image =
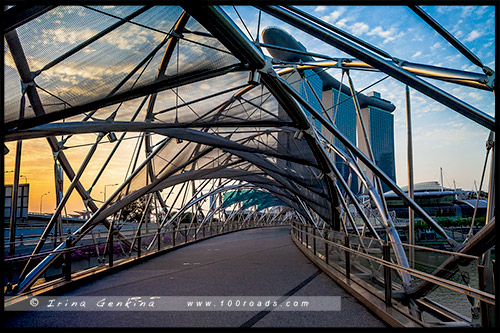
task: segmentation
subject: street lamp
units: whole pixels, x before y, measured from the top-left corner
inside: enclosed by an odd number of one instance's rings
[[[120,184],[117,183],[115,184],[108,184],[104,186],[104,202],[106,202],[106,188],[109,186],[116,186]]]
[[[40,214],[42,214],[42,199],[44,195],[48,195],[50,192],[49,190],[49,192],[42,194],[40,198]]]
[[[4,173],[12,173],[15,171],[13,170],[6,170],[8,171],[4,171]],[[27,181],[27,177],[23,175],[19,175],[20,177],[24,177],[26,182],[27,184],[28,182]]]

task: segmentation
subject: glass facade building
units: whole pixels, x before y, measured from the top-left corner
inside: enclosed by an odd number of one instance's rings
[[[369,137],[376,163],[391,179],[395,180],[394,128],[394,118],[392,112],[370,105],[364,105],[361,110],[366,128]],[[323,101],[325,108],[330,109],[329,113],[334,123],[339,130],[350,142],[354,144],[366,155],[368,155],[367,147],[364,142],[363,132],[358,123],[356,111],[354,103],[350,95],[340,92],[340,97],[338,89],[334,88],[323,92]],[[344,180],[348,181],[350,168],[340,157],[333,155],[336,165]],[[353,173],[351,177],[351,182],[350,189],[356,194],[360,194],[360,183],[357,175]],[[360,164],[361,169],[372,179],[372,172],[361,163]],[[334,145],[345,151],[344,145],[337,139],[333,138]],[[380,99],[380,94],[373,92],[369,98]],[[383,188],[384,192],[390,189],[383,183]]]
[[[395,181],[395,163],[394,140],[394,117],[392,113],[373,106],[369,106],[369,129],[371,144],[376,164],[393,180]],[[385,192],[390,190],[390,188],[382,182],[383,191]]]
[[[309,69],[304,71],[303,75],[309,83],[310,87],[304,79],[300,80],[300,90],[298,90],[300,94],[313,108],[319,112],[322,112],[321,106],[318,99],[322,100],[322,92],[323,82],[321,78],[314,71]],[[316,129],[321,132],[322,124],[315,118],[314,122]],[[306,110],[304,110],[308,118],[312,117],[310,113]]]
[[[363,131],[358,125],[356,109],[351,96],[335,87],[327,90],[323,91],[323,81],[319,75],[312,70],[304,70],[301,77],[297,72],[289,76],[286,79],[312,107],[322,113],[321,102],[326,108],[335,125],[345,137],[367,155],[369,155],[362,135]],[[394,118],[391,112],[368,104],[360,106],[366,128],[369,137],[376,163],[391,179],[395,180],[394,128]],[[344,161],[334,153],[330,154],[343,178],[347,182],[351,173],[350,188],[354,194],[360,194],[360,183],[358,177]],[[333,140],[334,144],[342,150],[346,151],[344,145],[336,138],[332,138],[329,132],[325,131],[324,135]],[[360,163],[361,170],[372,180],[372,172]],[[282,137],[279,141],[288,148],[290,138]],[[379,93],[373,92],[369,98],[381,100]],[[317,130],[322,131],[321,123],[316,119],[314,123]],[[304,110],[307,117],[312,121],[312,116],[308,111]],[[384,193],[390,189],[383,184]],[[307,78],[308,84],[302,77]],[[321,103],[317,100],[316,96],[320,99]]]
[[[356,145],[357,128],[356,111],[352,98],[340,91],[340,99],[338,90],[333,89],[324,93],[331,95],[332,101],[332,105],[325,108],[333,107],[330,113],[335,125],[344,136],[352,143]],[[335,163],[340,173],[347,183],[350,171],[350,167],[339,157],[335,155]],[[356,194],[359,192],[358,181],[357,175],[353,173],[351,179],[350,189]],[[338,139],[334,138],[334,144],[344,151],[346,151],[345,147]],[[337,100],[339,104],[337,108]]]

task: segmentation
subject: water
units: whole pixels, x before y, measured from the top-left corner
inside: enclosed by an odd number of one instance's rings
[[[471,306],[469,301],[465,295],[458,292],[456,292],[444,287],[439,287],[426,296],[430,299],[444,306],[469,318],[471,318]],[[450,256],[446,254],[428,251],[416,251],[415,256],[415,268],[424,272],[431,273]],[[469,286],[476,289],[479,289],[478,280],[477,260],[474,260],[466,266],[459,266],[461,270],[453,276],[450,280],[463,285],[466,285],[461,276],[460,271],[465,273],[468,274],[470,279]],[[492,252],[491,259],[495,259],[495,254]]]

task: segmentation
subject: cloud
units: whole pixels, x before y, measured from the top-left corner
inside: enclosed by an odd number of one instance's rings
[[[475,13],[476,16],[481,17],[483,15],[484,15],[488,8],[488,6],[483,6],[479,8],[478,8]]]
[[[455,34],[455,33],[459,32],[458,31],[462,26],[463,21],[461,18],[460,21],[459,19],[451,30],[451,32]]]
[[[342,7],[332,12],[328,15],[327,16],[323,16],[322,19],[327,22],[333,23],[338,20],[338,19],[341,15],[345,13],[346,10],[345,7]]]
[[[463,7],[461,15],[462,18],[465,18],[471,15],[474,11],[476,7],[474,6],[465,6],[467,7]]]
[[[470,92],[468,95],[468,96],[477,101],[481,100],[482,98],[481,94],[478,94],[480,93],[473,91],[475,92]]]
[[[441,43],[439,42],[437,42],[430,47],[432,48],[430,49],[435,50],[441,47]]]
[[[369,31],[370,27],[366,24],[362,22],[356,22],[356,23],[352,25],[352,29],[353,34],[358,35],[360,35]]]
[[[42,29],[42,35],[38,38],[41,40],[43,45],[56,45],[60,47],[62,43],[73,45],[80,43],[94,35],[99,31],[88,29],[73,29],[61,27],[55,29]]]
[[[322,12],[326,10],[327,9],[326,6],[317,6],[314,11],[317,12]]]
[[[211,89],[211,85],[207,84],[209,83],[204,82],[200,85],[200,89],[204,90],[208,90]]]
[[[384,42],[384,44],[399,38],[403,36],[405,32],[398,32],[398,30],[394,27],[389,28],[388,30],[384,30],[381,26],[377,26],[377,27],[367,32],[367,35],[371,36],[374,35],[378,36],[384,39],[383,44]]]
[[[453,10],[453,7],[447,6],[439,6],[438,8],[437,6],[437,10],[440,14],[444,14],[448,13]]]
[[[129,50],[135,47],[141,46],[148,42],[158,43],[165,38],[163,34],[155,32],[133,25],[129,27],[124,32],[123,30],[118,33],[111,33],[102,38],[102,40],[122,50]]]
[[[336,22],[335,24],[337,27],[344,28],[347,26],[346,23],[346,22],[350,21],[350,18],[342,18],[342,19]]]
[[[422,53],[423,52],[419,51],[417,52],[410,57],[415,58],[421,55]]]
[[[472,30],[467,36],[464,40],[465,41],[469,41],[467,42],[473,41],[480,37],[482,35],[479,31],[475,30]]]

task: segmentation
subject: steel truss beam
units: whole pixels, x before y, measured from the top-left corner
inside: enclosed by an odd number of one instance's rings
[[[159,227],[147,249],[150,250],[156,241],[158,236],[158,232],[159,232],[164,228],[170,224],[180,216],[187,210],[193,206],[199,203],[208,197],[212,195],[231,190],[240,189],[247,187],[252,187],[248,185],[227,185],[229,186],[220,187],[214,190],[208,192],[198,197],[194,196],[190,200],[190,201],[179,210],[171,217],[163,221]],[[202,223],[198,226],[201,227],[206,220],[208,220],[208,214]]]
[[[230,66],[207,73],[195,73],[154,83],[125,94],[110,96],[88,104],[68,109],[71,115],[83,113],[86,108],[95,109],[141,96],[152,94],[147,119],[151,121],[154,116],[152,112],[157,92],[181,85],[225,74],[237,70],[260,70],[262,81],[294,121],[286,124],[270,121],[219,124],[215,121],[202,124],[178,124],[126,123],[112,122],[49,124],[38,126],[36,124],[67,117],[68,113],[42,114],[32,120],[8,122],[8,139],[13,140],[59,134],[117,131],[149,131],[198,143],[190,159],[167,174],[159,172],[155,175],[150,167],[152,159],[167,144],[167,140],[151,153],[146,159],[99,209],[95,207],[93,216],[76,232],[78,240],[97,224],[143,195],[161,190],[187,180],[194,174],[201,179],[224,175],[239,180],[253,181],[260,187],[264,188],[296,209],[298,218],[304,223],[303,216],[319,229],[321,220],[338,227],[341,221],[337,210],[340,199],[347,214],[347,204],[342,198],[335,180],[339,180],[358,210],[363,211],[343,180],[300,105],[302,105],[348,148],[351,156],[343,155],[349,160],[354,171],[360,173],[359,165],[351,157],[355,155],[377,175],[377,182],[381,179],[428,223],[437,230],[443,231],[419,206],[395,185],[373,161],[373,156],[367,157],[338,132],[335,126],[314,109],[283,80],[277,77],[271,66],[271,62],[246,37],[221,9],[209,6],[199,8],[185,5],[186,9],[245,64]],[[310,22],[292,13],[296,9],[290,10],[277,7],[263,7],[262,9],[344,51],[349,50],[360,59],[358,66],[367,66],[383,71],[480,124],[491,129],[495,122],[493,118],[408,73],[418,73],[418,68],[408,67],[408,63],[396,61],[399,67],[378,57]],[[225,127],[256,127],[264,124],[274,127],[295,126],[305,132],[305,138],[319,164],[314,164],[309,161],[275,153],[268,153],[206,132],[210,126]],[[329,176],[323,180],[328,190],[328,195],[316,192],[299,179],[280,171],[278,167],[259,154],[264,154],[304,165],[313,166]],[[238,165],[241,161],[222,164],[218,168],[186,171],[188,166],[195,166],[196,161],[214,149],[215,147],[239,157],[257,167],[270,177],[272,181],[256,172],[228,169],[232,165]],[[398,236],[387,213],[382,193],[376,193],[367,177],[360,177],[375,201],[392,240],[399,243]],[[129,185],[135,175],[147,166],[151,181],[145,186],[114,201],[125,186]],[[22,290],[26,290],[59,254],[54,252],[44,259],[22,282]],[[301,192],[301,187],[305,187],[315,195],[331,200],[329,207],[316,203]],[[198,197],[194,194],[188,203],[184,202],[189,189],[185,189],[182,212],[198,204],[209,195]],[[463,73],[463,79],[455,77],[439,78],[461,84],[472,85],[470,77]],[[174,49],[175,45],[165,54],[157,79],[161,78],[162,66],[166,67]],[[50,137],[49,142],[54,151],[64,156],[55,138]],[[217,116],[234,102],[232,98],[220,105]],[[215,205],[203,220],[202,224],[222,208]],[[79,192],[84,190],[73,171],[73,183]],[[30,95],[30,99],[40,102],[34,86]],[[363,213],[365,224],[378,237],[373,227]],[[368,49],[384,56],[382,51],[368,45]],[[203,131],[195,131],[186,127],[203,127]],[[359,237],[358,231],[350,214],[349,219]],[[246,216],[245,220],[257,217],[255,212]],[[491,234],[483,234],[484,239],[491,242]],[[71,167],[66,162],[65,172],[72,172]],[[444,234],[456,251],[457,245]],[[401,259],[401,251],[397,247],[398,263]],[[494,229],[494,216],[488,230]],[[327,216],[319,210],[329,211],[332,216]],[[403,274],[404,283],[408,286],[408,278]],[[253,89],[250,84],[241,90]],[[64,242],[55,251],[65,248]],[[224,192],[217,189],[210,194]],[[480,248],[474,238],[475,249]],[[226,223],[237,215],[233,213]],[[31,78],[23,83],[33,83]],[[438,76],[434,71],[429,77]],[[312,62],[306,66],[318,66]],[[210,146],[202,151],[202,145]],[[171,36],[170,43],[177,39]],[[173,175],[182,170],[182,175]],[[279,190],[270,188],[277,185]],[[190,16],[184,11],[185,18]],[[242,188],[249,185],[237,185]],[[149,136],[146,142],[150,145]],[[91,204],[95,205],[88,195]]]
[[[28,63],[20,42],[16,31],[13,30],[5,34],[5,39],[10,50],[19,73],[23,87],[33,109],[37,117],[42,117],[46,115],[36,88],[33,83],[31,74]],[[76,175],[55,137],[49,136],[47,140],[57,160],[58,160],[69,179],[74,180]],[[97,207],[90,196],[81,183],[77,181],[74,186],[79,194],[82,198],[86,207],[90,208],[92,211],[96,211]],[[109,221],[103,221],[104,225],[109,228]],[[126,242],[125,237],[119,233],[119,237]]]
[[[287,9],[276,6],[258,6],[256,7],[271,15],[343,51],[372,66],[415,89],[457,112],[463,115],[477,123],[493,131],[495,130],[495,119],[472,106],[462,101],[442,90],[408,72],[394,64],[367,50],[364,50],[355,44],[343,37],[335,34],[316,23],[309,21]]]
[[[74,243],[77,243],[91,228],[93,226],[99,222],[103,222],[105,218],[109,216],[122,208],[123,207],[118,207],[116,210],[100,220],[96,221],[95,217],[99,215],[129,183],[142,168],[145,165],[165,146],[168,141],[165,141],[163,144],[158,146],[155,150],[128,178],[124,183],[120,185],[118,189],[108,198],[106,202],[95,211],[91,218],[86,221],[78,230],[73,233]],[[32,270],[25,277],[18,285],[18,293],[22,292],[29,288],[44,271],[49,267],[52,262],[58,258],[61,254],[59,251],[63,250],[66,246],[66,241],[58,246],[53,252],[49,254]]]
[[[402,61],[400,67],[410,73],[420,76],[461,85],[467,86],[489,91],[494,91],[494,86],[488,83],[488,76],[481,74],[453,69]],[[323,68],[338,68],[358,70],[374,70],[378,71],[378,69],[366,63],[356,59],[338,59],[340,60],[318,61],[303,62],[293,67],[284,68],[277,71],[280,76],[291,72],[297,69],[301,70]]]
[[[22,129],[26,129],[81,114],[85,112],[123,102],[154,93],[174,88],[176,87],[226,74],[235,71],[245,70],[241,64],[236,64],[213,70],[193,72],[177,77],[171,77],[167,79],[159,80],[134,89],[109,96],[88,103],[41,115],[34,118],[30,118],[23,120],[16,120],[3,124],[6,132],[14,132]]]
[[[186,162],[183,166],[179,167],[160,178],[156,179],[149,184],[127,196],[119,201],[114,203],[111,207],[107,208],[107,207],[135,176],[139,172],[143,169],[158,152],[165,146],[168,141],[165,141],[163,144],[158,146],[153,153],[149,155],[147,159],[135,171],[108,199],[93,215],[83,226],[74,233],[75,243],[85,235],[90,229],[94,225],[122,208],[143,195],[151,192],[156,185],[177,171],[193,163],[193,159]],[[66,241],[59,245],[53,252],[43,259],[43,261],[34,268],[19,285],[18,291],[21,292],[30,287],[43,272],[56,258],[60,256],[60,251],[65,248]],[[201,153],[198,157],[199,158],[209,152],[212,148]]]
[[[38,6],[20,5],[16,5],[6,10],[3,14],[3,24],[4,34],[15,29],[32,20],[40,16],[56,7],[57,6]]]
[[[388,186],[420,216],[425,222],[446,239],[455,250],[458,250],[459,244],[447,236],[439,225],[417,204],[404,193],[385,173],[354,145],[332,124],[328,121],[318,112],[307,103],[287,82],[280,78],[279,80],[296,99],[324,126],[340,141],[360,160]]]
[[[183,11],[173,29],[173,35],[169,39],[162,59],[155,80],[159,80],[160,78],[165,76],[165,72],[167,68],[173,53],[178,43],[178,37],[173,37],[181,34],[189,19],[189,15],[184,11]],[[153,111],[157,96],[158,93],[153,93],[150,97],[146,114],[146,122],[148,123],[152,121],[153,117]],[[152,149],[151,146],[151,138],[150,133],[146,132],[144,139],[146,156],[150,154]],[[155,178],[152,164],[148,163],[147,169],[150,181]],[[155,192],[156,197],[164,209],[166,209],[166,207],[162,200],[159,193]]]
[[[165,129],[202,128],[215,126],[221,128],[232,128],[237,127],[246,128],[267,127],[271,128],[292,127],[295,123],[291,122],[266,120],[256,121],[226,121],[222,122],[212,121],[200,123],[166,123],[114,121],[103,121],[87,122],[83,121],[77,122],[67,122],[53,123],[37,126],[30,129],[19,131],[5,135],[5,142],[39,138],[50,136],[81,134],[101,132],[153,132]]]
[[[224,168],[217,169],[199,170],[185,172],[181,174],[172,176],[158,184],[158,185],[150,191],[156,191],[182,183],[191,180],[219,178],[224,178],[236,180],[242,180],[256,185],[267,190],[284,202],[288,199],[287,203],[295,208],[298,208],[298,206],[291,204],[289,200],[293,200],[297,197],[293,194],[288,194],[285,190],[280,191],[283,184],[276,181],[270,181],[269,179],[250,171],[230,169],[225,164]],[[303,198],[309,202],[311,201],[306,198]],[[297,194],[301,192],[293,192]]]
[[[386,233],[392,242],[392,246],[394,250],[398,264],[404,267],[409,267],[409,265],[402,245],[397,243],[401,243],[398,232],[395,228],[393,223],[389,216],[385,214],[384,203],[380,197],[380,195],[367,178],[361,173],[359,173],[360,178],[364,183],[370,196],[374,202],[379,212],[386,230]],[[337,169],[334,162],[330,158],[330,157],[325,150],[331,170],[335,173],[338,180],[342,178]],[[400,272],[405,289],[408,288],[411,281],[411,277],[408,273]],[[366,226],[372,226],[369,222]],[[352,169],[357,170],[357,167]]]
[[[242,61],[246,62],[255,69],[260,71],[262,78],[262,82],[275,97],[281,105],[283,105],[289,115],[298,125],[300,129],[306,130],[310,128],[309,122],[297,102],[286,93],[280,85],[275,82],[274,78],[276,74],[270,66],[270,61],[266,59],[262,53],[239,29],[222,10],[215,6],[199,6],[195,7],[185,7],[185,9],[217,38]],[[333,185],[332,180],[326,177],[325,182],[332,198],[331,217],[330,223],[337,229],[339,228],[339,217],[336,208],[338,204]],[[312,137],[306,135],[306,139],[320,165],[321,171],[328,170],[325,158],[317,144]]]

